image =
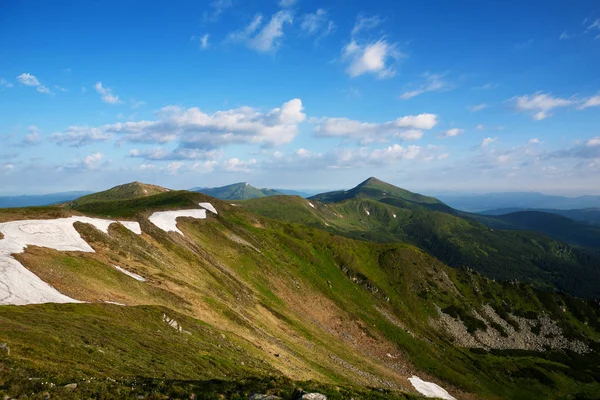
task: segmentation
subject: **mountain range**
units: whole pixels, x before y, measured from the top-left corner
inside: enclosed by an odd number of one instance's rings
[[[454,208],[464,211],[473,212],[482,212],[491,210],[511,208],[520,210],[527,209],[552,209],[563,210],[593,208],[600,208],[600,196],[595,196],[589,195],[574,197],[569,197],[543,194],[534,192],[507,192],[505,193],[471,194],[440,194],[438,197],[447,204]]]
[[[600,397],[600,275],[593,243],[569,244],[543,233],[491,227],[440,201],[370,178],[351,190],[320,194],[309,199],[286,195],[223,201],[202,193],[172,190],[135,182],[55,206],[0,209],[0,394],[11,398],[27,392],[29,398],[76,398],[315,399],[318,393],[330,399],[413,399],[436,396],[448,399],[537,399],[560,398],[594,399]],[[34,301],[41,292],[27,289],[34,282],[65,303]],[[573,221],[572,232],[586,226]],[[547,213],[538,213],[537,221],[548,219]]]

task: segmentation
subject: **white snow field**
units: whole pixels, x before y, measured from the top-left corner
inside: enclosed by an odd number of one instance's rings
[[[131,277],[132,278],[141,282],[145,282],[146,280],[145,278],[139,275],[129,271],[119,266],[115,265],[114,264],[115,269]]]
[[[171,231],[176,232],[184,236],[183,232],[177,228],[177,218],[182,217],[190,217],[200,219],[206,219],[206,209],[217,214],[217,210],[209,203],[198,203],[204,209],[195,209],[181,210],[157,212],[153,213],[149,218],[150,222],[159,228],[167,232]]]
[[[53,302],[57,303],[78,302],[78,301],[62,294],[35,275],[11,256],[16,253],[22,253],[28,245],[50,248],[61,251],[71,251],[94,252],[93,248],[86,242],[82,238],[73,226],[74,222],[89,223],[104,233],[108,233],[108,227],[116,221],[77,216],[51,220],[25,220],[0,223],[0,231],[4,237],[0,241],[0,304],[4,305],[9,304],[15,305],[34,304]],[[140,234],[141,230],[137,222],[127,222],[124,226],[133,232]]]
[[[315,206],[310,202],[308,202],[309,206],[313,208],[315,208]]]
[[[200,207],[201,207],[209,211],[210,211],[215,214],[219,214],[218,213],[215,207],[210,203],[199,203]]]
[[[418,377],[413,375],[412,377],[408,379],[416,390],[423,395],[427,397],[434,398],[438,398],[448,400],[457,400],[447,392],[447,391],[436,384],[431,382],[424,381]]]

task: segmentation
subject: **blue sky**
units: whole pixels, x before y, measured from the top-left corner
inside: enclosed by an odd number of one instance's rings
[[[156,2],[143,1],[29,1],[1,2],[0,10],[0,194],[42,193],[69,190],[96,190],[135,180],[176,188],[223,185],[244,180],[261,187],[333,189],[351,187],[372,175],[400,186],[421,192],[463,191],[476,192],[532,190],[572,195],[600,193],[600,46],[600,7],[596,1],[498,1],[349,1],[269,0],[265,1],[217,0]]]

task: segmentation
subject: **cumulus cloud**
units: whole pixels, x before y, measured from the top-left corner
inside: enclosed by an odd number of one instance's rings
[[[479,124],[474,128],[477,130],[485,130],[485,126],[483,124]]]
[[[104,154],[100,152],[96,152],[77,160],[58,166],[57,169],[62,171],[63,170],[75,172],[84,171],[96,170],[103,166],[108,165],[107,163],[103,162]]]
[[[17,76],[17,80],[22,84],[26,86],[36,87],[36,90],[41,93],[47,94],[51,94],[51,91],[45,86],[40,83],[36,76],[32,75],[28,73],[22,73],[21,75]]]
[[[237,158],[231,158],[224,161],[222,166],[222,170],[226,172],[250,172],[253,168],[257,166],[258,162],[255,158],[248,161],[244,161]]]
[[[571,100],[555,97],[553,97],[549,94],[541,92],[537,92],[531,95],[517,96],[512,99],[515,106],[518,111],[528,112],[531,113],[534,120],[542,120],[551,116],[552,115],[551,111],[557,108],[567,107],[575,103]]]
[[[425,93],[432,92],[437,92],[452,89],[453,85],[443,79],[444,75],[442,74],[428,74],[424,74],[425,82],[417,89],[405,92],[400,97],[400,99],[407,100]]]
[[[439,135],[438,134],[438,138],[442,138],[455,137],[460,135],[464,133],[465,131],[464,129],[454,128],[448,130],[443,132]]]
[[[113,104],[122,103],[122,101],[120,101],[118,96],[113,94],[111,89],[107,88],[103,86],[102,82],[98,82],[94,85],[95,91],[101,95],[101,97],[102,101],[109,104]]]
[[[303,31],[307,34],[312,36],[317,35],[320,37],[324,37],[334,32],[335,28],[335,23],[329,19],[327,11],[323,9],[319,9],[314,13],[309,13],[305,14],[300,18],[301,22],[300,26]]]
[[[392,136],[406,140],[413,140],[420,139],[423,135],[422,130],[429,130],[436,126],[438,119],[437,115],[433,114],[420,114],[401,117],[395,120],[382,123],[375,123],[358,121],[345,118],[323,118],[311,121],[316,123],[315,132],[317,136],[326,137],[340,137],[358,140],[363,143],[367,143],[376,140],[383,140],[390,136]]]
[[[566,158],[589,159],[600,159],[600,136],[598,136],[583,142],[579,142],[572,146],[568,148],[555,151],[548,154],[545,158]]]
[[[183,154],[193,154],[193,149],[210,150],[232,144],[256,144],[267,147],[290,143],[298,133],[298,125],[306,119],[301,99],[293,99],[265,113],[250,107],[242,107],[235,109],[207,114],[196,108],[185,109],[178,106],[168,106],[158,111],[156,120],[144,120],[110,124],[98,127],[73,126],[64,131],[53,134],[51,138],[56,143],[74,146],[81,146],[99,141],[103,141],[117,135],[120,142],[156,144],[178,141],[180,149],[178,154],[183,158],[195,158],[191,156],[184,157]]]
[[[367,17],[363,15],[359,15],[351,32],[350,42],[343,47],[341,57],[342,61],[347,64],[346,71],[351,77],[355,77],[365,74],[373,74],[382,79],[392,77],[396,75],[396,70],[395,63],[405,56],[398,48],[397,44],[388,41],[384,36],[377,40],[369,39],[361,39],[361,34],[374,28],[380,24],[382,20],[377,16]]]
[[[231,41],[244,43],[250,48],[260,53],[275,52],[279,48],[285,35],[283,29],[285,24],[292,24],[293,20],[292,12],[285,10],[280,10],[272,16],[268,23],[263,25],[263,15],[257,14],[251,22],[241,31],[231,33],[228,37]]]
[[[343,48],[342,55],[342,59],[348,63],[346,71],[351,77],[356,77],[368,73],[376,75],[380,79],[392,77],[396,75],[396,69],[393,63],[404,56],[397,48],[396,44],[390,42],[383,38],[373,42],[368,42],[360,43],[354,39]]]

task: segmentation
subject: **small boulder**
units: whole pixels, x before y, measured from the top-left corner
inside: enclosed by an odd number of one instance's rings
[[[66,385],[63,387],[69,390],[73,390],[77,388],[77,383],[71,383]]]
[[[281,397],[275,396],[276,395],[262,394],[253,394],[249,396],[249,400],[281,400]]]
[[[324,395],[319,393],[306,393],[302,395],[301,399],[304,400],[327,400],[327,396]]]

